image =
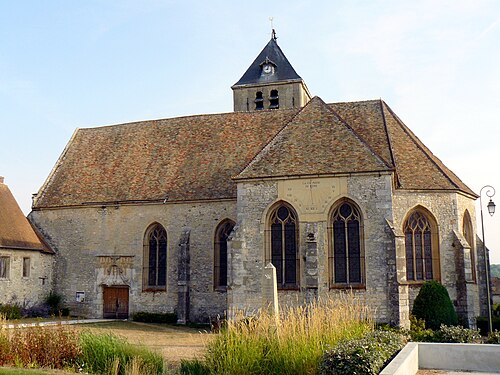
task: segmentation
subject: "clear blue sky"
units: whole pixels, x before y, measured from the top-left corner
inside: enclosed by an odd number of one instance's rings
[[[32,194],[39,189],[77,127],[88,127],[191,114],[232,111],[231,85],[236,82],[270,38],[269,16],[273,16],[279,44],[297,71],[305,80],[312,94],[328,102],[382,98],[445,164],[477,193],[485,183],[497,187],[496,201],[499,209],[494,218],[485,217],[486,242],[492,250],[492,263],[500,262],[500,2],[478,0],[368,1],[175,1],[145,0],[70,1],[0,1],[0,171],[24,211],[29,213]]]

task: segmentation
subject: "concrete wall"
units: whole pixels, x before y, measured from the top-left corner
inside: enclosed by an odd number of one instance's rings
[[[38,251],[19,250],[0,248],[0,257],[9,257],[9,269],[7,278],[0,278],[0,303],[17,303],[23,306],[31,306],[43,301],[52,288],[52,284],[54,256],[49,254],[45,254]],[[23,258],[30,258],[29,277],[23,277]]]
[[[102,316],[102,285],[128,285],[130,289],[129,315],[139,311],[164,312],[173,312],[177,306],[177,264],[178,244],[183,228],[191,228],[190,242],[191,258],[190,292],[191,298],[191,320],[200,321],[207,321],[208,317],[224,313],[226,306],[226,293],[213,290],[213,264],[214,236],[217,225],[224,219],[229,218],[235,221],[235,201],[229,201],[130,205],[118,205],[91,207],[81,207],[33,211],[30,215],[31,219],[44,234],[56,251],[55,290],[62,294],[73,312],[86,316],[98,317]],[[142,271],[143,263],[143,243],[146,230],[152,223],[160,223],[167,231],[167,291],[143,291]],[[79,304],[75,300],[76,292],[85,292],[85,302]],[[116,265],[118,272],[109,271]]]

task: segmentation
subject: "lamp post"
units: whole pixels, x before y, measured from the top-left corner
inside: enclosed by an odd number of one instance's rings
[[[495,190],[491,185],[486,185],[481,188],[480,193],[480,209],[481,217],[482,237],[485,266],[487,297],[488,319],[488,332],[493,332],[492,327],[491,297],[490,296],[489,258],[485,243],[484,225],[483,216],[482,193],[484,189],[486,189],[485,193],[490,199],[489,203],[487,205],[488,212],[492,217],[495,212],[495,204],[491,198],[495,195]]]

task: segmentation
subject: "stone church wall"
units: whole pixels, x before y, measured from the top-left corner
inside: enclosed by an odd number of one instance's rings
[[[178,245],[183,229],[190,228],[191,273],[190,277],[191,321],[207,321],[209,317],[224,313],[226,306],[226,293],[213,291],[214,234],[217,226],[222,220],[229,218],[235,221],[235,202],[230,200],[225,201],[131,205],[111,205],[107,206],[67,208],[34,211],[30,214],[32,220],[44,233],[58,254],[55,271],[55,290],[63,295],[66,303],[71,309],[72,313],[92,317],[101,317],[103,311],[102,282],[130,286],[129,303],[129,314],[139,311],[162,312],[173,312],[177,306],[177,263]],[[146,230],[152,223],[160,223],[167,231],[167,291],[143,292],[142,272],[143,262],[143,243]],[[76,302],[76,292],[85,292],[84,302]],[[113,275],[108,271],[114,266],[118,267],[118,275]]]
[[[445,192],[417,192],[396,190],[393,198],[394,216],[394,226],[403,232],[404,221],[411,210],[417,206],[421,206],[429,211],[436,219],[439,235],[440,273],[440,282],[446,287],[455,306],[459,305],[458,300],[464,296],[458,295],[462,292],[457,288],[460,284],[459,275],[464,272],[462,268],[464,263],[457,262],[458,250],[454,243],[456,243],[456,236],[454,232],[463,233],[463,216],[466,208],[469,212],[475,229],[475,219],[474,200],[459,193]],[[470,301],[469,312],[470,318],[479,315],[479,303],[477,285],[471,284],[468,288],[467,294]],[[409,304],[410,312],[414,300],[420,288],[419,284],[409,284]]]
[[[7,278],[0,278],[0,303],[16,303],[28,307],[44,301],[45,297],[48,295],[52,288],[52,283],[54,256],[50,254],[45,254],[38,251],[17,250],[1,248],[0,251],[0,257],[7,257],[9,265]],[[29,276],[23,277],[23,258],[29,258]]]
[[[292,205],[297,212],[299,223],[300,291],[278,290],[278,298],[281,306],[301,304],[313,297],[332,298],[342,290],[330,289],[328,258],[328,223],[332,207],[341,198],[351,199],[359,208],[363,217],[364,233],[366,288],[354,290],[355,294],[365,301],[376,313],[377,320],[388,321],[392,318],[392,307],[389,290],[395,272],[394,257],[394,243],[388,231],[386,219],[392,219],[392,183],[390,174],[375,175],[356,175],[349,177],[340,177],[250,182],[242,182],[238,184],[238,199],[237,206],[238,214],[237,229],[231,245],[232,267],[232,289],[229,295],[229,303],[230,307],[247,311],[261,307],[261,279],[265,260],[267,215],[274,203],[283,200]],[[311,241],[317,248],[317,270],[306,269],[307,263],[306,249],[311,249]],[[317,289],[311,287],[309,275],[317,275]],[[311,234],[312,241],[307,240]]]

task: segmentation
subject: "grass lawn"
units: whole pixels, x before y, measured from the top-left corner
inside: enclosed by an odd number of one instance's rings
[[[90,330],[95,333],[112,333],[123,337],[132,344],[149,348],[162,354],[169,365],[178,365],[182,359],[186,359],[201,358],[204,353],[206,344],[208,339],[212,334],[205,332],[201,329],[179,326],[160,324],[143,323],[128,321],[115,321],[111,322],[76,325],[75,328],[83,330]]]

